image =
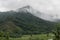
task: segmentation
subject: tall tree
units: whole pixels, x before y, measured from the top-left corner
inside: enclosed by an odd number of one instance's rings
[[[56,27],[55,26],[55,31],[53,33],[55,36],[54,40],[60,40],[60,23],[59,23],[55,25]]]

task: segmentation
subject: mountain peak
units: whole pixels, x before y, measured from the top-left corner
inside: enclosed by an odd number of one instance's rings
[[[27,6],[22,7],[14,11],[19,12],[28,12],[32,10],[33,8],[31,6],[27,5]]]
[[[27,5],[29,6],[22,7],[25,8],[31,8],[31,6]]]

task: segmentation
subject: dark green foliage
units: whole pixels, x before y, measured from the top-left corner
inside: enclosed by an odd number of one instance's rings
[[[6,40],[9,40],[10,36],[9,37],[9,33],[8,31],[5,35],[7,36],[5,36]]]
[[[3,37],[4,35],[3,31],[0,31],[0,37]]]
[[[29,35],[34,34],[47,33],[51,32],[52,31],[54,27],[54,23],[52,22],[46,21],[35,16],[30,13],[31,12],[25,11],[27,12],[22,11],[18,12],[11,11],[9,12],[1,12],[0,15],[0,31],[7,32],[8,29],[10,37],[20,37],[20,34],[24,35],[25,34],[31,34]]]
[[[4,35],[3,31],[0,31],[0,40],[2,40]]]
[[[54,40],[60,40],[60,23],[58,24],[56,24],[55,32],[52,33],[56,36],[55,37]]]

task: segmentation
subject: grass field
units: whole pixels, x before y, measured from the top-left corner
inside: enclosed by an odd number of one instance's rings
[[[33,35],[32,37],[29,35],[23,35],[22,37],[18,38],[9,38],[9,40],[44,40],[53,39],[53,36],[51,35],[47,36],[46,34],[42,34],[40,35]]]

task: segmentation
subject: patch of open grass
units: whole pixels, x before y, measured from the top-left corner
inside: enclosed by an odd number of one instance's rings
[[[50,33],[48,37],[47,34],[39,34],[41,35],[37,34],[39,35],[32,35],[32,37],[29,35],[23,35],[22,37],[18,38],[9,38],[9,40],[44,40],[53,39],[53,37]],[[5,40],[5,38],[1,39],[4,40]]]

